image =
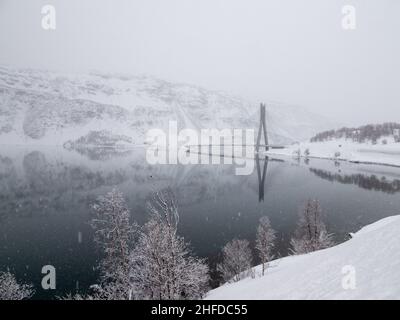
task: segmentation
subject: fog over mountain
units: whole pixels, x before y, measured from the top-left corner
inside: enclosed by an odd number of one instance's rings
[[[0,67],[0,142],[4,144],[17,144],[60,145],[78,140],[83,144],[112,144],[118,142],[133,144],[144,144],[148,130],[158,128],[168,132],[169,121],[176,120],[180,129],[187,128],[198,130],[205,128],[230,129],[257,129],[259,118],[259,102],[247,100],[236,96],[191,85],[172,83],[152,77],[104,74],[84,74],[68,75],[43,71]],[[318,132],[338,125],[333,122],[299,107],[265,101],[267,105],[267,120],[270,139],[274,143],[290,143],[307,139]]]
[[[70,0],[66,1],[48,0],[0,0],[0,65],[81,73],[97,70],[107,73],[148,74],[173,83],[180,82],[195,84],[211,90],[221,90],[260,102],[265,99],[303,106],[316,113],[347,126],[354,126],[391,121],[400,122],[400,90],[398,90],[400,45],[398,39],[400,2],[396,0],[331,1],[263,0],[204,0],[200,1],[164,0],[133,1],[129,0]],[[55,30],[44,30],[41,24],[43,16],[41,10],[44,5],[54,5],[57,21]],[[347,30],[342,27],[344,5],[353,5],[355,12],[355,29]]]

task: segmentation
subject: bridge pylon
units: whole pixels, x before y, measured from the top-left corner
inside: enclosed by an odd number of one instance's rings
[[[263,133],[264,138],[265,142],[265,147],[267,152],[269,150],[268,139],[266,121],[266,108],[265,104],[261,103],[260,106],[260,121],[257,139],[256,150],[258,153],[259,151],[261,139],[261,134]]]

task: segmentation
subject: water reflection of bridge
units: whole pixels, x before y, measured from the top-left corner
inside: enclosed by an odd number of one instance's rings
[[[265,104],[261,103],[260,106],[260,119],[258,131],[257,140],[255,144],[234,144],[234,138],[231,139],[231,144],[228,145],[233,149],[237,146],[244,147],[249,147],[247,146],[255,147],[255,157],[257,172],[259,191],[259,202],[264,201],[265,189],[265,182],[267,174],[268,164],[269,160],[267,156],[262,156],[260,152],[260,148],[265,148],[265,151],[269,151],[269,149],[282,149],[286,146],[278,145],[273,145],[269,143],[268,135],[267,131],[266,114],[266,108]],[[187,145],[187,152],[193,152],[193,147],[198,148],[198,153],[202,153],[202,151],[211,156],[216,155],[223,157],[228,156],[221,153],[221,148],[218,154],[213,154],[213,147],[226,147],[227,144],[210,144]],[[229,156],[233,158],[235,157],[235,152],[232,152]],[[264,143],[261,143],[261,138],[264,137]],[[262,164],[262,170],[260,169]]]

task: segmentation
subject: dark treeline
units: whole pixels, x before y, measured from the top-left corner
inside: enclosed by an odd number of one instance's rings
[[[333,139],[338,139],[342,138],[349,139],[355,142],[359,142],[360,143],[370,141],[376,143],[379,138],[387,136],[393,136],[396,142],[400,142],[400,124],[396,123],[385,123],[374,125],[370,124],[356,128],[350,128],[344,127],[340,129],[336,130],[331,130],[322,132],[318,134],[311,138],[310,142],[320,142]]]
[[[319,169],[310,168],[310,172],[314,173],[314,174],[323,179],[333,182],[333,181],[338,182],[344,184],[354,184],[363,189],[380,191],[391,194],[395,193],[400,192],[400,180],[396,180],[390,181],[383,178],[380,179],[374,175],[367,177],[361,174],[346,175],[342,175],[334,173]]]

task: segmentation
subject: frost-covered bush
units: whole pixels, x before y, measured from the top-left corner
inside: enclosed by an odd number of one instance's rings
[[[27,284],[18,283],[13,274],[9,272],[0,272],[0,300],[18,300],[29,299],[34,293],[33,285]]]
[[[223,247],[222,252],[222,262],[217,265],[217,271],[221,273],[222,276],[225,281],[238,281],[247,276],[251,274],[252,260],[252,254],[248,240],[243,240],[235,239],[230,242]]]
[[[330,247],[334,244],[331,233],[329,234],[321,216],[321,209],[318,200],[308,200],[302,212],[295,232],[295,236],[291,239],[291,251],[295,254],[302,254]]]
[[[120,300],[143,299],[200,299],[208,290],[208,267],[204,260],[194,257],[191,253],[183,238],[177,235],[177,226],[179,219],[177,202],[170,188],[155,192],[147,207],[151,215],[150,220],[140,229],[136,224],[132,225],[129,221],[129,212],[122,194],[115,190],[100,198],[93,207],[96,216],[92,221],[92,225],[95,231],[95,240],[104,251],[105,256],[100,264],[101,279],[100,284],[91,287],[92,291],[89,295],[71,294],[63,298],[69,300]]]
[[[202,298],[207,291],[209,279],[208,274],[208,267],[204,260],[192,256],[190,251],[183,238],[177,235],[169,227],[165,222],[156,218],[152,218],[144,227],[138,241],[131,255],[132,272],[131,275],[133,285],[138,299],[165,300],[196,299]]]
[[[275,245],[276,233],[272,228],[268,217],[265,216],[260,219],[258,228],[257,229],[256,240],[256,244],[255,248],[258,253],[258,255],[262,264],[262,275],[264,275],[266,264],[273,259],[273,255],[272,251]]]
[[[96,299],[115,300],[123,300],[132,298],[132,291],[129,278],[130,270],[129,258],[135,229],[129,222],[130,213],[123,196],[118,190],[115,189],[103,196],[98,198],[97,202],[93,206],[95,217],[92,219],[91,224],[95,232],[95,240],[98,245],[104,251],[104,257],[99,265],[101,280],[100,286],[96,286],[94,295]]]
[[[183,238],[177,235],[177,226],[179,219],[177,203],[171,189],[166,189],[155,194],[148,205],[151,213],[151,219],[144,226],[141,230],[138,241],[131,255],[130,261],[132,268],[131,277],[137,298],[142,299],[170,300],[173,299],[201,299],[208,290],[209,277],[208,272],[208,267],[204,260],[193,256]]]

